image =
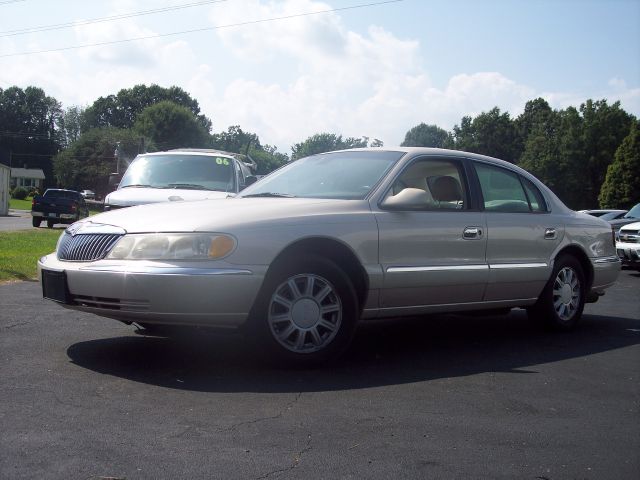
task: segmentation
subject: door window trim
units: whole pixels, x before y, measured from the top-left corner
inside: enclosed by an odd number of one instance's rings
[[[440,209],[434,208],[395,210],[393,211],[430,212],[476,212],[481,211],[480,204],[478,201],[477,192],[472,184],[469,172],[474,169],[468,165],[469,161],[467,157],[459,156],[451,156],[444,154],[421,154],[411,159],[390,181],[388,185],[378,199],[377,204],[378,209],[385,211],[391,211],[382,206],[382,202],[387,198],[395,182],[410,168],[416,163],[420,161],[448,161],[457,165],[462,185],[463,193],[467,200],[462,209]]]
[[[525,177],[521,173],[501,165],[497,165],[493,163],[474,159],[469,161],[470,165],[469,164],[470,175],[476,190],[478,201],[478,206],[480,210],[489,213],[505,213],[512,214],[516,213],[523,214],[551,214],[550,204],[543,192],[533,181]],[[485,207],[485,202],[480,181],[476,169],[476,164],[480,164],[509,172],[517,177],[529,204],[529,212],[517,212],[501,211],[487,210]],[[528,180],[538,191],[544,201],[545,210],[541,211],[533,211],[530,200],[522,179]]]

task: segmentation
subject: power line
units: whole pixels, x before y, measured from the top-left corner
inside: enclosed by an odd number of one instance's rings
[[[12,153],[12,157],[16,157],[20,156],[25,157],[44,157],[53,158],[58,154],[46,154],[24,153]],[[107,155],[96,155],[92,156],[67,156],[64,158],[75,159],[89,159],[93,158],[108,159],[115,159],[118,157]]]
[[[0,1],[0,6],[14,3],[23,2],[27,0],[3,0],[5,1]]]
[[[78,26],[82,26],[97,23],[106,22],[141,16],[159,13],[163,13],[176,10],[211,4],[226,2],[228,0],[208,0],[188,4],[165,7],[142,11],[128,13],[105,17],[102,17],[74,22],[61,23],[28,28],[4,31],[0,31],[0,37],[5,37],[14,36],[47,31],[56,30]]]
[[[242,22],[231,24],[214,26],[168,33],[118,40],[71,46],[44,50],[5,54],[0,55],[0,58],[4,58],[27,55],[47,53],[72,50],[84,48],[126,43],[143,40],[173,36],[214,30],[266,23],[276,21],[323,14],[369,7],[401,2],[404,0],[388,0],[344,7],[317,11],[269,18],[265,19]]]
[[[20,132],[0,131],[0,136],[8,137],[25,138],[46,138],[46,139],[50,138],[50,135],[46,133],[38,133]]]

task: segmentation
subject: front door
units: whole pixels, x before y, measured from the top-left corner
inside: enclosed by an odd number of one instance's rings
[[[448,157],[423,157],[415,160],[399,175],[387,194],[386,198],[398,195],[403,189],[415,189],[424,201],[424,206],[403,210],[381,210],[376,213],[379,230],[379,255],[384,277],[380,298],[382,311],[394,314],[411,309],[418,313],[436,305],[452,305],[472,303],[482,301],[488,277],[488,267],[485,257],[487,241],[485,218],[483,212],[472,208],[471,197],[462,160]]]

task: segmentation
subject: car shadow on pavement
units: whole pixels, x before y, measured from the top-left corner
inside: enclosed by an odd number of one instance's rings
[[[548,332],[531,323],[523,311],[517,310],[505,316],[478,317],[449,315],[417,318],[364,325],[359,329],[350,348],[341,359],[332,364],[310,370],[278,368],[266,365],[259,356],[254,355],[241,335],[201,334],[177,338],[147,337],[136,335],[79,342],[69,347],[67,353],[72,362],[87,369],[137,382],[177,389],[208,392],[310,392],[367,388],[470,375],[489,372],[536,373],[538,365],[591,355],[640,344],[640,321],[625,318],[585,315],[579,328],[571,333]]]

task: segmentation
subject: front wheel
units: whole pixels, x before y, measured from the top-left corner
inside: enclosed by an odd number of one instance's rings
[[[51,229],[54,225],[54,221],[50,220],[48,220],[47,223],[47,227]]]
[[[580,320],[584,307],[586,292],[586,284],[582,266],[575,257],[568,255],[561,255],[556,259],[552,275],[535,305],[527,310],[529,315],[552,329],[566,331],[573,329]]]
[[[346,274],[334,263],[321,257],[307,256],[274,267],[276,270],[270,274],[251,315],[251,334],[259,343],[259,347],[271,356],[289,365],[312,366],[337,358],[349,346],[359,315],[359,308],[355,289]]]

